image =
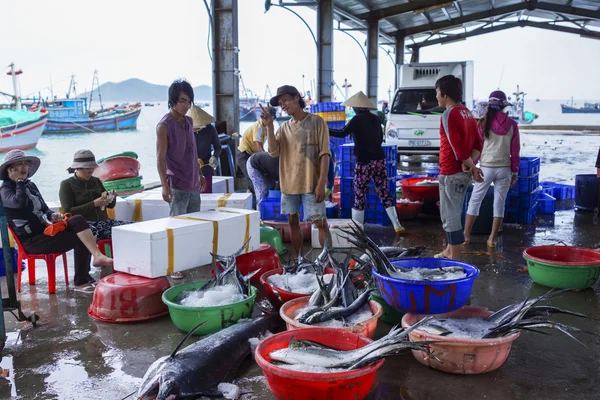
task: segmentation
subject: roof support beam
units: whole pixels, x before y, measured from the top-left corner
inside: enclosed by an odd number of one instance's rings
[[[447,8],[442,8],[442,11],[447,19],[447,20],[451,22],[452,20],[452,19],[449,13],[446,9]]]
[[[356,16],[360,19],[368,19],[372,18],[379,19],[384,19],[388,17],[434,6],[438,6],[442,4],[446,4],[451,5],[452,2],[450,2],[447,0],[421,0],[411,2],[370,11],[369,13],[363,13]]]
[[[458,1],[454,1],[454,5],[458,12],[460,17],[464,16],[463,15],[463,12],[461,7]]]
[[[536,9],[553,12],[595,19],[600,19],[600,11],[589,10],[569,5],[565,5],[555,4],[544,2],[535,2],[532,9]]]
[[[317,89],[316,98],[318,102],[328,102],[332,101],[333,95],[333,86],[334,82],[333,75],[333,6],[333,0],[323,0],[319,2],[317,9],[317,45],[318,49],[317,60]]]
[[[562,26],[551,23],[536,22],[525,20],[510,22],[488,28],[479,28],[472,31],[432,40],[428,40],[410,45],[406,46],[415,50],[422,47],[426,47],[439,44],[445,44],[466,39],[467,38],[481,35],[489,33],[501,31],[518,27],[530,27],[542,29],[582,35],[587,37],[600,39],[600,32]]]

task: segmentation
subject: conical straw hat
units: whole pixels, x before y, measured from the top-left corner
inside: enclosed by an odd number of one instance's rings
[[[209,124],[215,121],[215,118],[199,107],[195,105],[194,104],[186,114],[191,117],[193,121],[193,128],[195,131],[203,128]]]
[[[373,109],[378,109],[369,98],[361,91],[358,92],[346,100],[342,105],[348,107],[356,108]]]

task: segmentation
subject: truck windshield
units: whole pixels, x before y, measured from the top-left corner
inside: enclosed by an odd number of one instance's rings
[[[398,91],[394,99],[391,110],[391,113],[396,114],[404,114],[413,113],[422,114],[441,113],[445,110],[437,105],[438,103],[436,99],[436,90],[433,88],[426,88],[424,89],[409,89]]]

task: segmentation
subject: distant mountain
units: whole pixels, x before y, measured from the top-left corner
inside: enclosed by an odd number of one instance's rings
[[[168,99],[168,86],[153,84],[136,78],[132,78],[118,83],[109,82],[102,84],[99,88],[103,101],[113,102],[122,101],[134,102],[155,101],[163,101],[166,103]],[[202,85],[194,88],[195,101],[205,100],[212,101],[212,88],[206,85]],[[79,97],[85,97],[89,98],[89,93],[85,93]],[[94,99],[97,100],[97,92],[94,90]]]

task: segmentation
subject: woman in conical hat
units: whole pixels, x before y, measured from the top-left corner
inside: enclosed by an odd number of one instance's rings
[[[196,141],[198,161],[206,183],[203,193],[212,193],[212,177],[217,167],[217,161],[220,155],[222,149],[216,128],[212,124],[215,120],[215,118],[196,105],[192,105],[187,114],[193,121],[193,128]]]
[[[355,144],[354,149],[356,160],[354,187],[354,204],[352,210],[352,219],[360,223],[364,223],[364,212],[369,181],[374,180],[377,193],[397,233],[401,233],[405,231],[398,219],[394,202],[389,192],[385,155],[382,148],[383,134],[379,117],[369,111],[376,110],[376,105],[361,91],[344,101],[344,106],[353,108],[356,114],[342,130],[329,129],[330,136],[341,138],[353,134]]]

